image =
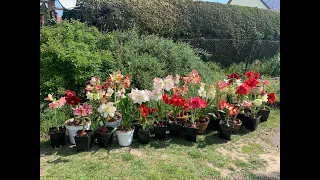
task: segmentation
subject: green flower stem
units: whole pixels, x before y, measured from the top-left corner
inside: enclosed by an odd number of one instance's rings
[[[56,115],[56,108],[55,110],[55,114],[54,118],[55,116],[56,126],[56,130],[59,130],[59,128]]]
[[[83,115],[81,118],[83,126],[83,130],[85,130],[85,125],[86,127],[85,121]]]

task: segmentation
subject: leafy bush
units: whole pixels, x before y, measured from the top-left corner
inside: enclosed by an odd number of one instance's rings
[[[122,30],[137,27],[140,33],[145,34],[157,34],[163,37],[172,38],[176,40],[188,42],[195,47],[203,49],[213,55],[205,60],[219,63],[225,67],[233,63],[237,63],[245,61],[249,56],[252,46],[251,40],[271,40],[269,41],[257,41],[253,52],[251,58],[270,58],[276,54],[280,44],[274,41],[280,40],[280,13],[275,11],[266,10],[257,8],[208,2],[187,0],[136,0],[132,1],[122,0],[83,0],[87,7],[82,11],[73,10],[64,12],[63,19],[80,19],[90,25],[98,27],[99,30],[104,31]],[[218,41],[216,39],[225,39]]]
[[[88,27],[84,24],[76,21],[67,22],[57,23],[57,25],[44,27],[40,30],[40,101],[49,93],[57,93],[58,96],[63,95],[66,89],[71,89],[80,92],[80,90],[88,79],[92,76],[99,73],[101,71],[107,69],[111,69],[115,67],[115,63],[109,50],[104,50],[97,47],[101,44],[99,41],[103,40],[105,44],[111,42],[111,38],[108,38],[93,27]]]

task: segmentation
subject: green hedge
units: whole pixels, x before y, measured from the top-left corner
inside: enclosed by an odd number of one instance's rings
[[[53,26],[40,29],[40,100],[44,99],[48,93],[55,93],[58,95],[63,95],[65,90],[69,89],[73,90],[82,97],[85,98],[84,87],[92,76],[98,76],[104,79],[113,71],[120,70],[125,74],[132,76],[132,86],[141,89],[147,88],[151,90],[153,83],[153,77],[163,77],[172,74],[187,75],[192,69],[196,69],[203,78],[204,83],[218,77],[217,70],[219,67],[213,63],[203,62],[198,55],[199,53],[188,44],[181,42],[177,43],[171,40],[153,35],[140,35],[136,30],[120,31],[104,34],[100,32],[94,27],[88,27],[84,24],[77,21],[68,22],[64,21]]]
[[[66,11],[63,15],[63,19],[80,19],[90,25],[95,26],[101,31],[108,31],[128,29],[135,27],[143,34],[157,34],[163,37],[189,42],[195,47],[203,49],[213,55],[205,60],[214,61],[226,66],[236,62],[244,62],[249,56],[252,45],[251,40],[270,40],[275,41],[280,40],[280,13],[275,11],[261,9],[234,5],[228,5],[217,3],[187,0],[134,0],[130,1],[126,0],[84,0],[86,7],[83,11]],[[269,58],[275,55],[280,43],[270,43],[263,43],[257,46],[251,58]],[[234,40],[218,41],[211,39],[232,39]],[[260,52],[261,48],[264,52]]]

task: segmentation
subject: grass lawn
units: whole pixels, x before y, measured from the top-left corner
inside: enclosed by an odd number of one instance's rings
[[[239,180],[244,179],[265,179],[269,178],[280,179],[280,109],[271,111],[268,121],[261,123],[256,131],[251,132],[243,128],[239,131],[237,135],[232,135],[232,141],[228,141],[220,139],[218,133],[210,131],[205,135],[198,135],[197,143],[188,142],[183,139],[179,139],[167,137],[166,141],[151,140],[149,144],[145,145],[141,145],[136,139],[130,147],[120,147],[115,140],[109,149],[100,148],[95,145],[91,148],[89,152],[77,152],[75,146],[68,143],[63,147],[56,149],[51,148],[49,139],[44,139],[40,140],[40,178],[45,179],[157,179],[235,179]]]

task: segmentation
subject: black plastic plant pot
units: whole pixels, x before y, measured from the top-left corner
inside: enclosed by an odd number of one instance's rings
[[[196,142],[197,138],[197,132],[199,128],[197,127],[198,128],[189,127],[185,127],[185,140],[188,141]]]
[[[107,148],[108,147],[112,144],[113,140],[113,135],[114,131],[113,133],[114,128],[110,127],[106,127],[108,128],[108,132],[105,133],[100,131],[100,127],[98,130],[96,134],[97,139],[97,143],[99,147],[103,147]]]
[[[220,121],[219,123],[220,127],[220,138],[228,140],[231,140],[232,131],[234,124],[234,123],[230,121],[229,124],[229,125],[228,127],[226,123],[225,125],[225,121],[221,120]]]
[[[141,123],[137,120],[134,120],[136,121],[132,121],[134,122],[132,123],[135,128],[133,135],[133,139],[138,139],[139,138],[138,135],[139,130],[143,128],[142,127]]]
[[[164,140],[166,138],[166,134],[167,126],[165,123],[165,126],[160,126],[154,125],[154,129],[155,139]]]
[[[184,127],[180,124],[174,123],[169,123],[169,131],[170,129],[169,135],[173,137],[179,138],[182,132],[182,127]]]
[[[150,132],[149,130],[145,130],[139,129],[138,136],[141,144],[148,144],[150,141]]]
[[[258,125],[260,121],[261,115],[257,115],[253,118],[247,116],[246,119],[246,126],[245,124],[246,129],[248,129],[254,131],[258,128]]]
[[[244,114],[240,114],[240,113],[237,115],[237,119],[240,119],[242,122],[241,127],[245,125],[246,121],[246,116]]]
[[[258,115],[261,115],[260,122],[268,121],[267,120],[268,118],[270,113],[270,109],[266,108],[265,109],[261,109],[258,113]]]
[[[85,136],[81,136],[77,135],[80,134],[82,130],[79,130],[74,136],[76,144],[77,151],[89,151],[90,147],[91,149],[92,141],[92,130],[85,130],[86,134],[87,133]]]
[[[66,130],[65,127],[59,127],[59,132],[56,132],[56,127],[52,127],[49,129],[50,139],[50,140],[52,148],[59,148],[57,147],[64,146],[65,144],[65,134]]]

